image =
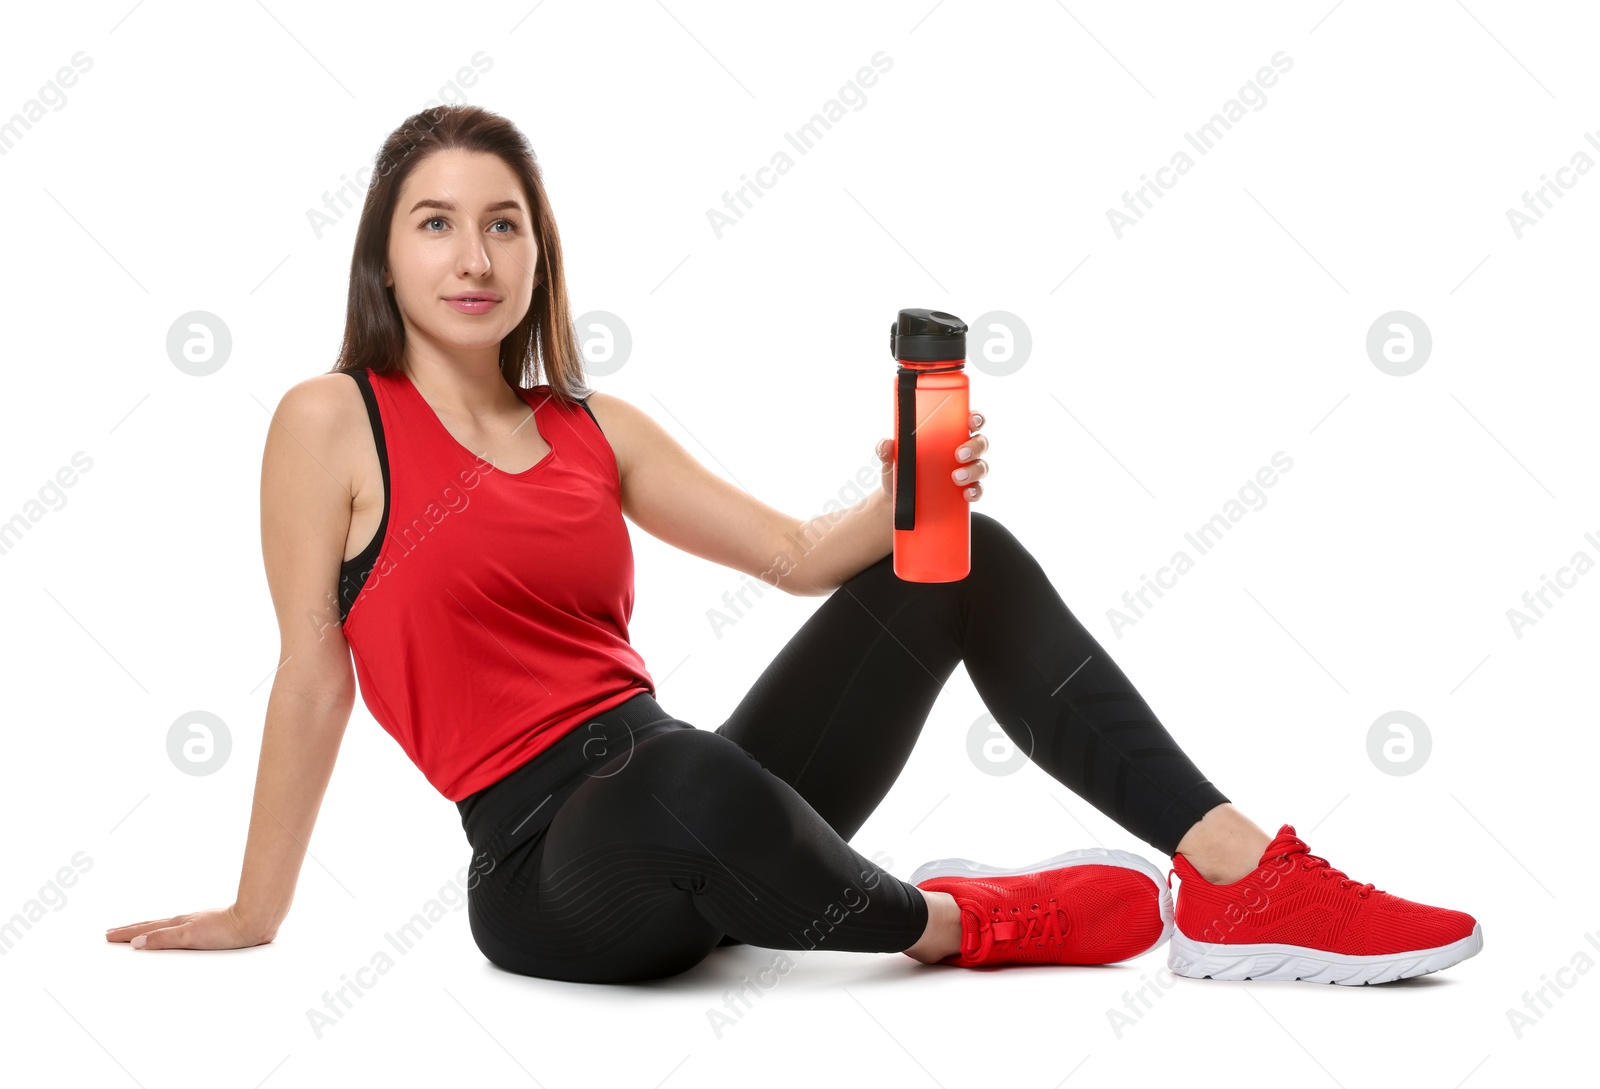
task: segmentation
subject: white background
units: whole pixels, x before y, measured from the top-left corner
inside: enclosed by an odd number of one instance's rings
[[[1588,573],[1519,638],[1506,613],[1600,535],[1595,486],[1595,249],[1600,171],[1586,173],[1519,239],[1505,214],[1600,135],[1592,10],[1577,4],[1300,4],[912,3],[503,5],[151,3],[8,12],[0,119],[20,110],[81,50],[93,66],[0,157],[6,355],[0,521],[19,513],[79,450],[94,463],[0,560],[7,726],[0,770],[0,919],[21,911],[78,851],[93,864],[0,959],[5,1066],[37,1083],[165,1086],[501,1083],[515,1085],[1123,1084],[1167,1076],[1455,1086],[1537,1083],[1579,1060],[1600,999],[1600,971],[1584,975],[1518,1038],[1506,1014],[1600,936],[1591,850],[1599,573]],[[271,946],[231,953],[140,952],[101,941],[104,927],[229,903],[236,886],[277,633],[259,555],[259,462],[271,411],[287,387],[332,366],[342,328],[355,213],[315,236],[307,214],[370,158],[395,124],[440,96],[501,111],[525,130],[540,158],[565,247],[573,312],[608,310],[632,330],[633,355],[593,385],[647,409],[714,470],[797,517],[818,513],[890,433],[892,365],[884,334],[900,307],[1017,314],[1032,333],[1031,357],[1011,376],[972,371],[972,407],[987,414],[991,473],[978,507],[1009,526],[1207,774],[1269,833],[1289,822],[1336,866],[1401,896],[1475,913],[1487,939],[1481,955],[1443,973],[1374,989],[1178,980],[1137,1024],[1115,1031],[1107,1013],[1165,965],[1165,949],[1117,967],[976,972],[924,968],[897,954],[808,953],[720,1039],[706,1018],[728,987],[772,964],[773,950],[722,948],[685,976],[638,987],[585,987],[512,976],[487,964],[455,910],[318,1039],[306,1017],[469,861],[458,817],[358,703],[288,920]],[[973,766],[965,739],[984,707],[958,669],[899,784],[852,843],[903,877],[924,860],[956,854],[1011,865],[1094,844],[1158,855],[1031,765],[1001,777]],[[718,639],[705,615],[744,580],[633,530],[638,592],[632,632],[673,714],[712,729],[821,599],[769,595]],[[1137,624],[1117,634],[1107,614],[1281,450],[1294,469]],[[894,66],[719,240],[705,216],[882,50]],[[1414,375],[1391,378],[1367,358],[1367,329],[1392,309],[1417,314],[1432,331],[1433,353]],[[198,708],[227,722],[234,752],[215,775],[185,776],[166,755],[168,726]],[[203,379],[172,366],[167,329],[193,309],[216,314],[233,336],[227,365]],[[1420,771],[1387,775],[1367,756],[1368,727],[1396,708],[1427,722],[1433,751]],[[1294,65],[1207,155],[1185,141],[1281,51]],[[1180,149],[1196,164],[1119,240],[1106,213]],[[455,78],[479,51],[492,62],[469,89]]]

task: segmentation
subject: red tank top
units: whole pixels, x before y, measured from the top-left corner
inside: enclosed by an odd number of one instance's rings
[[[376,719],[444,797],[457,802],[525,764],[586,720],[643,692],[655,694],[653,679],[627,636],[633,601],[633,554],[622,514],[618,469],[612,448],[585,405],[564,405],[546,385],[516,390],[534,413],[533,423],[551,449],[541,461],[520,474],[498,471],[456,441],[404,373],[376,374],[369,369],[360,376],[385,479],[385,512],[373,542],[341,570],[341,609],[363,701]]]

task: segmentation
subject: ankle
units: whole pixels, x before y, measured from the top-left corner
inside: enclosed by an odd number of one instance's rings
[[[1181,853],[1204,879],[1214,884],[1233,884],[1255,869],[1271,840],[1270,836],[1230,803],[1222,803],[1212,809],[1190,828],[1178,845],[1175,853]]]
[[[1259,855],[1247,862],[1237,859],[1196,859],[1190,856],[1184,856],[1205,881],[1215,885],[1230,885],[1236,883],[1254,870],[1259,862]]]
[[[960,909],[953,896],[944,892],[929,892],[918,889],[927,904],[928,920],[922,935],[916,943],[901,952],[923,963],[936,963],[961,951],[961,922]]]

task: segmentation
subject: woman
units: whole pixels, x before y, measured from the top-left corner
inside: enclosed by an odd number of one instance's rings
[[[1170,938],[1173,970],[1197,977],[1373,982],[1438,970],[1477,952],[1482,934],[1472,916],[1398,899],[1333,869],[1286,826],[1270,837],[1199,773],[1113,661],[1068,610],[1033,557],[997,520],[973,513],[971,574],[956,583],[906,583],[892,573],[892,440],[879,443],[883,488],[830,523],[790,519],[704,469],[640,408],[584,386],[567,303],[559,235],[533,154],[514,125],[478,107],[446,107],[410,118],[386,140],[357,231],[342,355],[333,372],[295,385],[281,400],[264,448],[263,551],[283,644],[270,699],[240,888],[232,906],[114,928],[106,937],[142,948],[234,948],[272,941],[285,915],[356,692],[438,790],[458,804],[471,847],[469,915],[473,936],[489,960],[517,973],[594,983],[650,979],[685,971],[721,943],[904,953],[925,964],[1108,963],[1145,953]],[[1083,849],[1010,872],[960,859],[931,863],[903,882],[847,844],[895,781],[943,684],[960,661],[1000,725],[1045,771],[1173,860],[1181,881],[1174,922],[1169,875],[1127,852]],[[634,566],[623,515],[661,540],[802,595],[829,595],[715,732],[669,716],[628,636]],[[989,444],[976,413],[951,486],[978,500]]]

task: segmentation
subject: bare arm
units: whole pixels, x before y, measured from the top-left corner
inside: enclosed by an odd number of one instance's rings
[[[879,488],[849,507],[819,515],[799,522],[798,527],[785,541],[784,547],[774,562],[773,570],[788,573],[792,592],[798,596],[817,596],[829,594],[855,574],[890,554],[893,548],[893,519],[888,492]]]
[[[144,948],[233,948],[270,942],[288,913],[303,860],[354,701],[356,687],[348,649],[339,620],[337,578],[352,518],[352,472],[362,435],[349,425],[349,396],[359,401],[359,390],[347,375],[333,374],[302,381],[284,395],[270,425],[262,462],[261,519],[263,557],[280,633],[280,662],[269,696],[242,869],[235,903],[226,909],[198,912],[108,930],[108,941],[131,941]]]
[[[637,525],[667,543],[698,556],[757,577],[796,596],[822,596],[893,551],[893,521],[889,498],[893,482],[893,439],[883,439],[879,446],[881,487],[850,507],[802,520],[778,511],[708,470],[646,413],[620,398],[597,392],[588,401],[619,463],[624,513]],[[981,497],[981,479],[988,469],[977,457],[987,449],[987,439],[976,435],[970,440],[972,481],[960,486],[969,501]]]
[[[263,460],[261,525],[263,554],[280,633],[280,662],[269,699],[255,784],[251,818],[236,903],[241,919],[269,941],[288,912],[304,857],[355,699],[356,689],[350,654],[340,623],[337,589],[338,572],[351,523],[352,473],[358,442],[373,445],[367,430],[340,427],[351,415],[339,411],[339,398],[360,400],[358,390],[347,374],[324,375],[294,387],[283,398],[270,429]]]

